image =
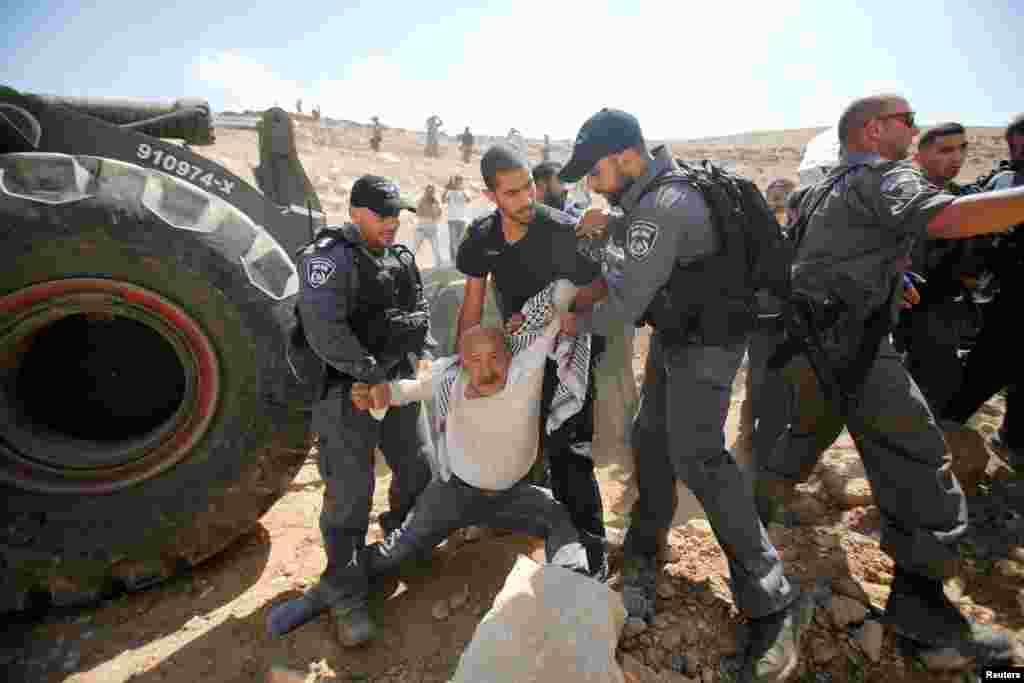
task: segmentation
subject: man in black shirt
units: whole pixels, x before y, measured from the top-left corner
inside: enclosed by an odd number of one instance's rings
[[[457,253],[456,266],[467,278],[463,305],[459,312],[458,335],[480,323],[488,278],[494,279],[501,316],[507,323],[526,301],[554,281],[563,278],[581,286],[600,279],[601,267],[578,251],[575,232],[576,220],[564,213],[536,202],[536,189],[527,163],[515,150],[503,145],[496,145],[487,151],[480,162],[487,197],[497,205],[497,210],[475,221],[471,226]],[[555,363],[549,360],[546,367],[540,419],[541,445],[549,464],[552,491],[556,499],[566,504],[576,529],[601,539],[605,536],[601,498],[592,461],[594,365],[600,341],[596,337],[592,340],[587,399],[582,409],[549,435],[544,428],[558,382]],[[608,572],[602,543],[591,537],[589,565],[602,579]]]

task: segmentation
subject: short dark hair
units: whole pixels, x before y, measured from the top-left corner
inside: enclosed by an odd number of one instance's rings
[[[481,172],[486,187],[493,193],[496,189],[496,177],[498,172],[529,168],[525,159],[514,148],[498,143],[489,148],[482,157],[480,162]]]
[[[1005,137],[1008,141],[1011,136],[1018,135],[1024,135],[1024,113],[1023,113],[1016,116],[1008,125],[1006,129]]]
[[[964,135],[966,131],[962,124],[955,122],[947,122],[935,126],[926,131],[920,138],[918,144],[919,149],[930,145],[940,138],[952,135]]]
[[[850,134],[853,130],[863,127],[868,121],[881,115],[889,103],[898,100],[905,100],[902,95],[887,93],[874,95],[855,100],[844,111],[838,122],[838,136],[840,144],[845,148],[849,140]]]
[[[559,172],[561,168],[561,163],[550,162],[542,162],[533,168],[532,174],[535,184],[545,183]]]

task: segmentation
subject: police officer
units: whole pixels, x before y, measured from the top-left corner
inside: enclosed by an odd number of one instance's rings
[[[383,142],[383,127],[379,120],[378,116],[371,117],[372,125],[372,132],[370,142],[371,149],[376,152],[380,151],[382,140]]]
[[[561,164],[549,161],[543,161],[535,166],[531,172],[540,202],[550,207],[568,214],[578,219],[586,208],[570,198],[568,190],[558,177],[558,173],[561,168]]]
[[[697,189],[676,175],[679,169],[665,146],[648,152],[637,118],[620,110],[604,109],[587,120],[579,131],[572,157],[559,175],[564,182],[574,182],[587,175],[591,189],[604,195],[624,213],[609,225],[621,261],[606,277],[609,296],[587,313],[577,297],[578,317],[563,316],[563,330],[611,334],[624,324],[645,318],[654,326],[639,412],[635,419],[633,436],[639,492],[625,544],[624,599],[631,618],[653,618],[658,540],[671,523],[675,509],[676,477],[684,481],[701,502],[729,563],[735,604],[750,618],[751,630],[742,670],[744,677],[779,681],[796,667],[800,630],[810,617],[808,600],[800,599],[784,574],[782,563],[758,518],[751,493],[736,462],[725,448],[723,428],[730,403],[731,385],[740,364],[750,327],[753,293],[742,288],[747,268],[742,254],[727,253],[719,243],[708,206]],[[596,224],[595,210],[589,211],[580,222]]]
[[[897,95],[870,96],[853,102],[841,116],[837,130],[844,153],[843,162],[805,196],[801,209],[810,216],[792,266],[794,337],[806,343],[784,370],[798,393],[797,416],[770,462],[762,463],[759,496],[784,491],[809,474],[819,456],[845,425],[854,437],[884,518],[881,547],[894,558],[895,568],[885,620],[897,633],[928,648],[951,648],[980,663],[1008,658],[1013,644],[1005,633],[972,623],[944,595],[942,583],[956,563],[958,542],[967,528],[966,498],[951,470],[945,441],[922,394],[905,370],[888,337],[902,301],[902,280],[916,241],[928,238],[955,239],[1002,230],[1024,218],[1024,189],[957,198],[928,183],[914,166],[902,161],[917,131],[907,99]]]
[[[475,143],[475,139],[468,126],[466,126],[464,132],[459,137],[461,154],[463,163],[469,163],[471,154]]]
[[[991,253],[991,264],[1000,288],[994,300],[987,305],[985,326],[974,348],[969,355],[964,370],[964,383],[947,408],[945,417],[959,423],[965,423],[981,405],[1004,386],[1010,385],[1003,422],[997,434],[993,436],[993,445],[1009,450],[1016,464],[1024,465],[1024,435],[1013,431],[1012,414],[1020,409],[1018,396],[1020,373],[1019,363],[1008,366],[1006,360],[1018,358],[1016,326],[1022,292],[1021,272],[1024,267],[1024,225],[1017,225],[1009,235],[1001,236]],[[1024,186],[1024,114],[1018,116],[1007,126],[1005,137],[1011,158],[1000,165],[1000,169],[984,183],[984,191],[999,190]]]
[[[320,522],[328,564],[317,585],[301,597],[274,607],[268,617],[268,631],[283,634],[329,608],[335,620],[338,638],[343,646],[359,645],[373,637],[375,629],[367,608],[368,580],[359,555],[365,544],[374,487],[374,449],[379,446],[393,474],[389,495],[390,511],[379,518],[385,534],[398,528],[431,477],[432,444],[420,402],[389,409],[382,420],[354,407],[348,396],[353,382],[374,383],[414,377],[417,361],[429,344],[429,310],[412,252],[395,241],[401,209],[415,210],[412,204],[400,197],[398,186],[384,178],[367,174],[356,181],[350,193],[350,224],[319,232],[317,239],[302,252],[299,259],[300,287],[298,310],[309,346],[326,365],[325,388],[313,409],[313,428],[319,435],[319,470],[326,487]]]

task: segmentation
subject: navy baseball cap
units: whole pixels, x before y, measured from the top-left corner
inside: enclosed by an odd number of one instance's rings
[[[586,121],[578,133],[571,158],[560,172],[559,177],[563,182],[572,183],[577,181],[585,175],[603,158],[631,147],[641,146],[644,142],[639,122],[633,115],[620,110],[604,108]]]
[[[364,175],[355,182],[350,193],[350,206],[368,208],[382,216],[397,216],[403,208],[415,212],[416,208],[414,203],[402,197],[398,185],[383,177],[372,175]]]

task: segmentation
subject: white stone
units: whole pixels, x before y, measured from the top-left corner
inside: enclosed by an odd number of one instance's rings
[[[577,679],[595,683],[625,683],[624,674],[614,656],[627,615],[620,595],[599,582],[557,566],[539,565],[527,557],[519,557],[492,607],[479,623],[473,637],[460,659],[451,683],[519,683],[523,681],[565,681],[567,672],[579,672]]]

